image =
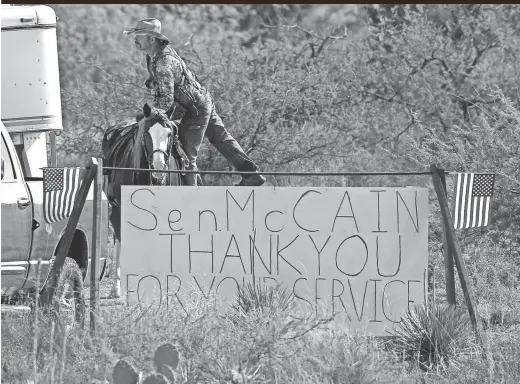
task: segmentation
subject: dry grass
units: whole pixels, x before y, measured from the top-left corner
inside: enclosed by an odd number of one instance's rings
[[[463,304],[456,311],[437,304],[444,299],[437,294],[437,303],[410,315],[404,322],[398,337],[387,339],[354,334],[332,322],[309,318],[297,321],[289,315],[294,306],[287,290],[247,286],[239,291],[240,295],[227,316],[218,313],[213,299],[206,299],[194,293],[187,304],[191,316],[165,309],[143,312],[128,306],[100,306],[99,335],[94,339],[89,338],[88,323],[85,330],[75,329],[68,334],[45,313],[38,311],[38,321],[35,327],[35,313],[22,318],[2,321],[1,338],[2,382],[17,384],[38,383],[110,383],[113,369],[119,359],[126,359],[145,375],[154,371],[153,354],[158,345],[170,342],[181,352],[181,359],[176,371],[176,383],[296,383],[300,384],[373,383],[520,383],[520,333],[518,303],[498,301],[499,296],[506,293],[509,299],[517,296],[516,270],[510,270],[510,253],[482,251],[473,254],[469,268],[481,315],[488,318],[487,335],[493,363],[493,371],[482,360]],[[507,322],[489,321],[488,312],[495,313],[501,309],[507,309]],[[101,296],[110,291],[110,279],[101,282]],[[442,289],[442,279],[437,276],[438,284]],[[463,303],[460,291],[457,302]]]
[[[403,355],[403,343],[387,343],[387,340],[350,333],[332,323],[311,318],[299,321],[289,318],[290,300],[283,291],[271,292],[265,290],[253,294],[244,290],[242,299],[230,316],[218,314],[213,301],[194,295],[190,301],[191,313],[189,317],[171,310],[141,312],[126,306],[101,306],[99,336],[94,339],[89,338],[88,330],[74,330],[67,334],[46,315],[39,312],[38,328],[34,327],[34,314],[20,319],[2,322],[2,381],[10,383],[81,383],[110,382],[113,368],[119,359],[125,358],[145,374],[153,371],[153,353],[158,346],[166,342],[174,344],[181,354],[176,383],[348,383],[413,383],[417,382],[440,383],[520,383],[520,338],[518,329],[491,328],[487,330],[494,363],[494,371],[491,378],[486,364],[478,358],[467,359],[468,349],[475,345],[471,334],[462,323],[454,320],[454,313],[447,313],[442,309],[422,313],[421,321],[416,322],[416,330],[423,328],[438,342],[444,342],[449,351],[441,360],[431,360],[426,369],[417,344],[409,343],[408,358]],[[430,332],[437,319],[444,319],[444,332]],[[253,296],[259,305],[250,305]],[[244,302],[250,303],[247,307],[239,307]]]

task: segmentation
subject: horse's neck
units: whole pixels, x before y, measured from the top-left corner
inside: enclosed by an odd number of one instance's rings
[[[136,168],[136,165],[134,160],[136,155],[135,151],[142,151],[142,147],[139,145],[135,146],[136,138],[135,134],[130,137],[122,137],[118,140],[124,140],[124,142],[120,142],[113,146],[116,151],[113,155],[112,162],[113,162],[112,166],[123,168]],[[120,179],[124,185],[141,184],[146,184],[145,180],[147,176],[145,172],[137,172],[121,171],[125,173]],[[139,166],[137,168],[149,168],[144,153],[141,153]],[[134,173],[137,176],[134,178]]]
[[[136,155],[135,151],[140,151],[140,164],[137,168],[148,169],[149,165],[146,159],[146,157],[142,148],[137,148],[133,146],[130,149],[126,162],[128,164],[127,167],[132,168],[136,168],[136,163],[135,165],[134,158]],[[149,180],[148,175],[150,174],[147,172],[136,172],[136,177],[135,182],[140,184],[144,183],[146,184]]]

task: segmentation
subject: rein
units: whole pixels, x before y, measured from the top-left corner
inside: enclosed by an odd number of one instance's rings
[[[144,168],[153,169],[153,157],[155,153],[162,153],[165,158],[165,166],[163,170],[168,169],[172,166],[172,161],[176,162],[180,170],[187,168],[189,163],[183,147],[178,137],[178,129],[174,122],[166,120],[172,132],[168,139],[166,150],[156,149],[148,150],[146,143],[147,139],[146,136],[150,137],[149,132],[144,132],[137,137],[139,129],[138,122],[129,122],[117,124],[108,128],[103,137],[103,142],[102,147],[104,163],[114,167],[127,166],[129,162],[132,163],[133,151],[138,150],[143,152],[141,164],[136,168]],[[134,185],[161,185],[170,184],[174,181],[171,173],[162,173],[163,177],[155,179],[151,172],[146,172],[146,176],[142,175],[138,172],[132,172],[131,179],[122,183],[126,183],[130,182]],[[116,172],[109,172],[107,185],[123,182],[123,175],[117,175]],[[110,195],[114,192],[106,192]],[[158,169],[158,174],[162,171]],[[186,175],[181,172],[181,176]],[[138,121],[142,119],[137,118]]]
[[[148,152],[145,140],[146,133],[141,136],[141,143],[146,159],[148,163],[148,168],[153,169],[152,163],[153,161],[153,157],[155,153],[162,153],[165,157],[165,168],[167,170],[170,159],[172,146],[172,142],[173,130],[171,135],[168,139],[167,147],[166,151],[159,148],[154,150],[150,153]],[[166,180],[167,175],[163,173],[161,179],[155,179],[159,181],[159,185],[163,185]],[[153,181],[154,179],[153,175],[150,172],[149,177],[149,185],[154,185]]]

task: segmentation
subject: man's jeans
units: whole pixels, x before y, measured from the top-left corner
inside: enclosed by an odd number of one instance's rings
[[[209,98],[208,102],[198,103],[196,106],[197,113],[190,112],[184,116],[179,126],[179,138],[188,157],[189,163],[188,170],[197,170],[196,164],[198,153],[205,135],[211,144],[216,148],[237,171],[250,172],[258,171],[258,167],[244,151],[239,144],[229,133],[225,128],[223,123],[216,111],[213,101]],[[195,173],[186,174],[184,179],[185,185],[196,186],[197,174]]]

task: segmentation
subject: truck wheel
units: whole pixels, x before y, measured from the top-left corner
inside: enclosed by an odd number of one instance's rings
[[[85,317],[85,301],[83,291],[83,283],[81,271],[76,261],[71,258],[67,257],[59,274],[53,299],[53,306],[59,322],[65,328],[70,330],[79,326],[83,329]]]

